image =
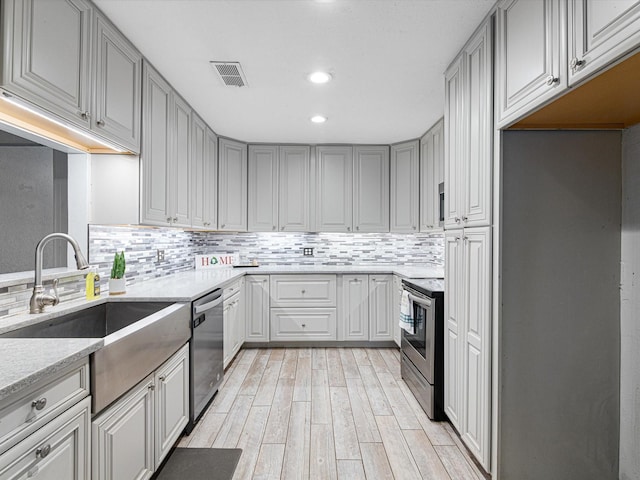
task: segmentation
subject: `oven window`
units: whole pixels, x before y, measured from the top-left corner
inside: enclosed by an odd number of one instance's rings
[[[413,302],[413,308],[414,318],[415,334],[411,335],[404,331],[405,338],[422,357],[426,358],[426,330],[425,332],[426,324],[426,310],[417,303]]]

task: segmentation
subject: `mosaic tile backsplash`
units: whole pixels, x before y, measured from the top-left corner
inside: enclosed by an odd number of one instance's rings
[[[89,263],[98,267],[102,292],[107,292],[109,275],[114,253],[124,250],[127,262],[126,276],[128,285],[138,282],[194,268],[194,255],[217,253],[238,253],[242,261],[249,263],[254,259],[263,265],[359,265],[388,264],[444,266],[444,238],[441,233],[393,234],[292,233],[231,233],[186,231],[171,228],[89,225]],[[0,288],[0,317],[24,312],[27,307],[33,283]],[[84,276],[80,274],[61,281],[63,300],[82,297],[84,293]],[[313,247],[313,256],[303,256],[303,247]],[[164,261],[157,262],[157,249],[165,251]]]

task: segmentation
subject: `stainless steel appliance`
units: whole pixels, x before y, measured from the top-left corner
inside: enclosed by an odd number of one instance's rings
[[[445,419],[444,406],[444,281],[440,279],[405,280],[403,282],[403,289],[408,292],[413,306],[413,314],[415,329],[415,333],[411,334],[403,329],[401,344],[401,375],[430,419],[437,420]]]
[[[192,431],[196,423],[218,390],[223,378],[223,299],[222,289],[217,289],[193,302],[192,309],[192,327],[190,358],[190,419],[186,428],[187,434]]]

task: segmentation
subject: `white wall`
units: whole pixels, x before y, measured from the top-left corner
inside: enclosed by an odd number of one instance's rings
[[[640,480],[640,265],[640,124],[624,132],[623,139],[623,189],[621,255],[621,354],[620,377],[620,480]]]
[[[90,224],[137,224],[139,220],[139,156],[95,154],[91,156],[91,205],[89,219]]]

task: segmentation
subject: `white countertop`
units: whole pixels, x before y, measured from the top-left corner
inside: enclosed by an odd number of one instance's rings
[[[384,265],[334,266],[300,265],[288,266],[267,265],[257,267],[190,270],[128,286],[126,294],[114,296],[103,295],[97,299],[89,301],[81,299],[67,302],[48,308],[45,313],[32,315],[27,313],[11,316],[0,320],[0,333],[52,319],[59,316],[109,301],[151,301],[156,300],[176,302],[190,302],[217,288],[223,288],[246,274],[362,274],[395,274],[405,278],[443,278],[443,269],[431,266],[406,266]],[[18,391],[80,358],[88,356],[103,345],[103,339],[8,339],[0,339],[0,358],[2,365],[0,372],[0,399]]]

